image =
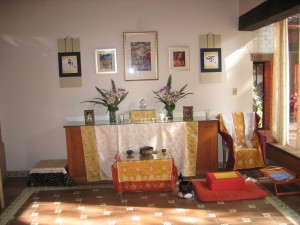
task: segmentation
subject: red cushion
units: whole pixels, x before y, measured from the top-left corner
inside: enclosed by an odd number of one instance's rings
[[[220,190],[238,190],[244,188],[245,182],[245,180],[241,174],[237,171],[231,171],[227,172],[216,172],[206,173],[206,181],[207,185],[210,189],[215,191]]]
[[[213,191],[208,188],[206,183],[205,181],[197,180],[192,180],[193,186],[196,192],[197,198],[201,201],[230,201],[239,200],[250,199],[263,198],[268,195],[267,194],[267,193],[260,189],[256,184],[251,181],[246,181],[243,189],[237,190],[217,191]]]

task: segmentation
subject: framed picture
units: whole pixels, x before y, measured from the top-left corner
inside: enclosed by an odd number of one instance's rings
[[[60,77],[74,77],[81,76],[81,67],[80,52],[66,52],[62,53],[58,53],[59,74]]]
[[[192,121],[193,119],[193,106],[183,106],[183,120],[186,121]]]
[[[96,72],[97,74],[108,73],[117,73],[117,66],[116,53],[116,49],[97,49],[95,50],[96,68]]]
[[[84,110],[84,114],[85,122],[86,125],[94,125],[95,123],[94,110]]]
[[[190,69],[189,66],[189,48],[187,47],[170,47],[169,50],[169,70],[172,71],[187,71]]]
[[[133,33],[123,32],[124,56],[125,76],[125,80],[129,81],[136,80],[158,80],[158,59],[157,32],[147,32]]]
[[[200,48],[201,67],[201,72],[220,72],[222,71],[221,54],[221,48],[202,48],[201,50]]]

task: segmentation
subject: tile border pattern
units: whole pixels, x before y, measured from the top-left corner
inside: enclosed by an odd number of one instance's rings
[[[18,210],[26,201],[33,193],[45,190],[53,190],[80,189],[103,188],[112,187],[112,184],[90,184],[86,185],[78,185],[71,187],[44,187],[46,186],[38,187],[27,187],[5,210],[0,216],[1,225],[2,224],[7,224],[12,218],[13,220],[14,215]],[[283,202],[275,196],[268,190],[258,183],[257,183],[260,187],[270,195],[266,197],[266,202],[267,202],[272,205],[277,209],[288,219],[289,219],[292,224],[300,224],[300,216]],[[252,179],[251,180],[255,182],[257,181],[253,179]]]

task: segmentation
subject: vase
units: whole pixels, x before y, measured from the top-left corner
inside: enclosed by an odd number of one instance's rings
[[[172,122],[173,118],[173,113],[174,109],[166,109],[166,114],[167,112],[166,118],[167,116],[168,120],[171,120]]]
[[[109,119],[110,123],[116,123],[117,122],[116,111],[115,110],[111,110],[110,112],[109,110]]]

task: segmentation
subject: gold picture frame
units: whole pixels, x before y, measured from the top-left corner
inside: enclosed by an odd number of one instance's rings
[[[186,121],[193,121],[193,106],[183,106],[183,120]]]
[[[125,77],[125,81],[144,80],[158,80],[158,36],[156,31],[152,31],[150,32],[123,32],[124,57]]]
[[[95,121],[94,110],[84,110],[84,114],[85,124],[88,125],[94,125],[95,123]]]
[[[189,47],[170,47],[169,50],[169,70],[172,71],[189,71],[190,69],[190,68]]]

